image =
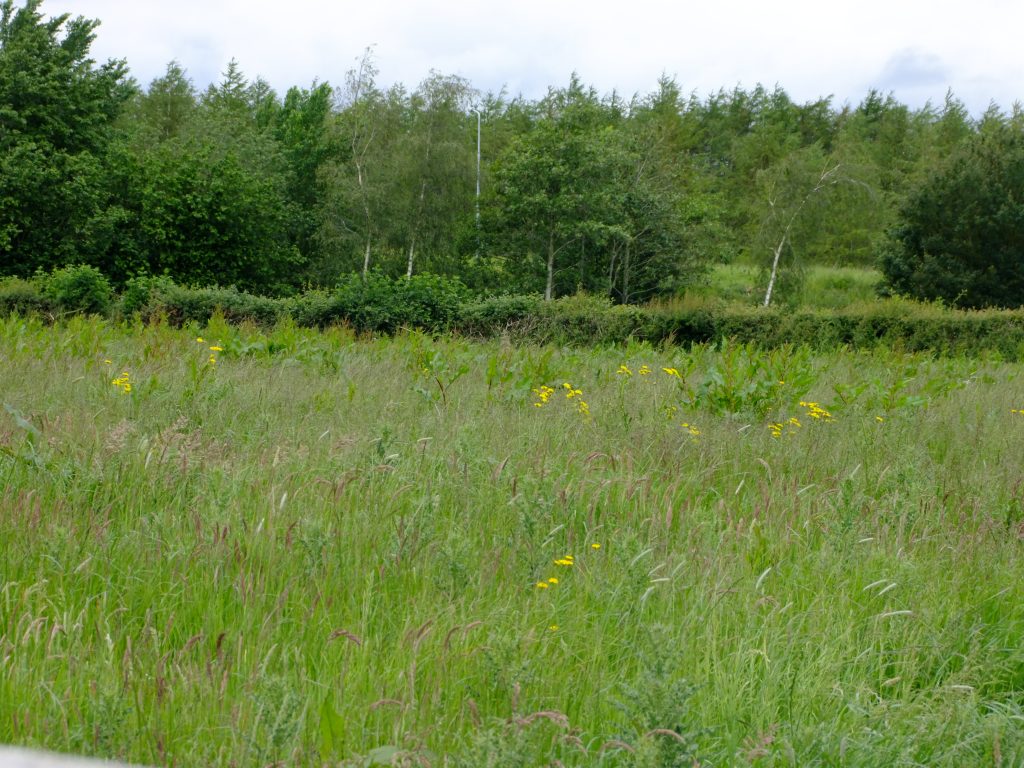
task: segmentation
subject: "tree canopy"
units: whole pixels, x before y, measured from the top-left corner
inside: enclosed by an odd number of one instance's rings
[[[807,263],[873,266],[879,254],[892,291],[973,305],[1021,303],[1013,271],[1018,263],[1020,117],[993,111],[975,121],[951,93],[938,108],[911,109],[890,95],[871,90],[858,105],[835,105],[830,97],[797,104],[782,87],[721,90],[700,98],[665,76],[650,95],[599,94],[576,75],[538,100],[478,91],[464,78],[433,72],[414,88],[380,84],[372,50],[367,50],[338,88],[323,82],[287,89],[283,97],[232,59],[218,82],[197,89],[183,62],[170,61],[165,74],[140,88],[121,60],[97,64],[89,55],[98,21],[64,15],[46,19],[39,0],[0,0],[0,274],[22,275],[75,263],[93,264],[118,284],[138,274],[168,274],[182,282],[227,284],[282,295],[306,285],[332,286],[346,274],[376,271],[395,277],[423,272],[458,276],[476,290],[537,292],[552,298],[582,290],[627,303],[672,295],[701,280],[710,263],[737,260],[764,265],[768,296],[786,297]]]

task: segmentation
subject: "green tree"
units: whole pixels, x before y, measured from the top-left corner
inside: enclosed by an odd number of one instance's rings
[[[94,234],[103,231],[111,201],[105,186],[104,158],[113,137],[115,120],[136,90],[123,61],[111,61],[97,67],[88,56],[98,22],[65,14],[46,20],[39,11],[41,0],[30,0],[18,9],[11,0],[0,1],[0,258],[2,272],[23,275],[77,261],[92,260],[104,239]]]
[[[943,164],[913,189],[900,208],[898,218],[880,262],[889,290],[921,299],[938,299],[960,306],[976,308],[989,306],[1018,307],[1024,304],[1024,124],[990,115],[977,134],[967,141]]]
[[[567,89],[550,91],[541,106],[541,116],[529,132],[513,141],[495,164],[493,172],[494,189],[489,201],[487,223],[490,246],[516,259],[509,264],[523,288],[534,289],[542,285],[546,300],[580,287],[594,289],[593,247],[606,246],[610,239],[626,236],[621,227],[621,209],[617,204],[626,176],[626,163],[607,113],[592,89],[586,89],[574,75]]]
[[[390,181],[394,159],[394,147],[406,101],[406,93],[400,86],[383,93],[376,85],[377,70],[374,64],[371,51],[367,49],[356,68],[347,73],[344,87],[337,90],[335,96],[337,112],[328,129],[328,141],[340,150],[322,165],[318,175],[321,197],[318,207],[318,240],[324,255],[319,272],[326,278],[358,269],[365,277],[374,263],[374,252],[387,244],[389,227],[395,226],[391,208],[394,203]]]
[[[394,233],[406,255],[406,277],[412,277],[417,256],[436,271],[447,271],[453,266],[443,262],[453,251],[460,227],[472,213],[475,184],[475,143],[466,133],[466,114],[474,94],[468,82],[461,78],[432,73],[410,97],[406,111],[407,118],[395,146],[396,169],[391,182],[399,225]]]

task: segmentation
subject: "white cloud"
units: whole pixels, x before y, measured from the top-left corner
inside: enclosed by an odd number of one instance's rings
[[[662,71],[677,77],[682,88],[704,94],[722,87],[780,84],[801,102],[834,93],[837,102],[858,102],[870,87],[895,90],[897,97],[918,106],[929,100],[940,104],[949,87],[977,113],[994,100],[1007,107],[1023,95],[1024,65],[1015,37],[1024,23],[1024,5],[1012,0],[977,0],[971,5],[951,0],[869,0],[845,5],[797,0],[773,4],[726,0],[717,4],[637,0],[622,2],[570,0],[525,0],[515,3],[378,0],[362,4],[299,0],[286,3],[257,0],[133,0],[45,0],[42,10],[51,14],[66,12],[102,20],[94,50],[97,58],[124,57],[143,84],[162,73],[168,60],[178,59],[202,88],[235,56],[248,76],[262,75],[280,90],[321,79],[338,85],[366,46],[374,44],[382,83],[400,81],[412,87],[432,69],[469,78],[479,89],[496,90],[504,84],[531,97],[540,96],[548,85],[564,85],[573,70],[604,93],[614,89],[626,95],[651,90]]]

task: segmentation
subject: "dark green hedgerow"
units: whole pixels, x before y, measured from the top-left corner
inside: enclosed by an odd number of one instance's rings
[[[172,324],[205,323],[218,311],[228,322],[252,322],[266,327],[286,318],[300,326],[321,327],[345,323],[360,332],[393,333],[403,328],[417,328],[432,332],[454,332],[473,337],[506,335],[515,340],[576,346],[617,344],[631,338],[655,343],[686,344],[714,342],[724,338],[772,347],[788,344],[824,349],[840,347],[869,348],[882,345],[910,351],[925,351],[953,355],[995,354],[1006,360],[1024,359],[1024,311],[996,310],[964,311],[896,299],[858,304],[840,310],[768,308],[711,302],[647,307],[612,305],[607,299],[579,294],[547,303],[538,295],[508,295],[474,299],[460,282],[429,275],[393,279],[380,275],[348,276],[331,291],[314,290],[290,298],[270,298],[246,293],[233,288],[188,288],[162,276],[130,279],[120,297],[114,299],[104,278],[87,267],[73,267],[29,280],[10,278],[0,281],[0,313],[43,314],[55,317],[78,311],[110,314],[117,317],[163,318]]]

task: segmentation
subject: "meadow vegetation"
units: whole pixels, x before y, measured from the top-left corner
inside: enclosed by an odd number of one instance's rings
[[[288,318],[269,328],[225,323],[221,316],[180,327],[75,316],[54,323],[12,315],[0,321],[0,741],[162,765],[726,766],[912,766],[1017,765],[1024,762],[1024,501],[1019,458],[1024,426],[1024,369],[993,356],[941,357],[885,349],[828,352],[727,343],[683,347],[635,342],[586,350],[399,332],[393,339],[358,336],[348,328],[301,329]]]

